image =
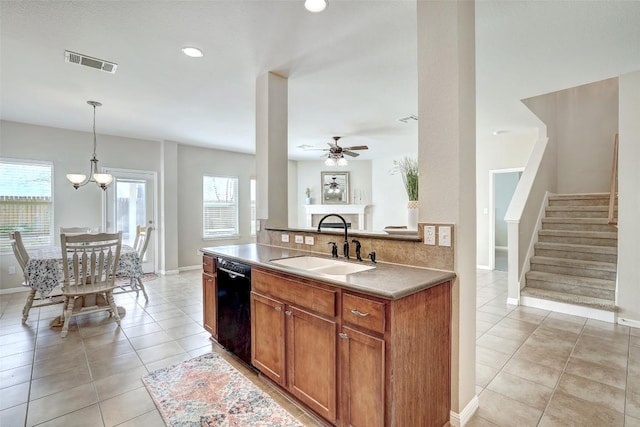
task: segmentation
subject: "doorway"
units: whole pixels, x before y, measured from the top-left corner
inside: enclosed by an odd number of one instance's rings
[[[107,189],[105,193],[105,210],[103,216],[103,228],[108,232],[122,231],[123,244],[133,246],[136,235],[136,227],[140,225],[153,226],[156,230],[152,233],[142,265],[143,271],[149,273],[157,271],[157,230],[155,225],[157,221],[156,186],[157,176],[156,172],[105,168],[105,172],[113,175],[113,182]]]
[[[490,252],[489,257],[491,270],[508,271],[507,228],[507,224],[504,218],[519,181],[522,174],[523,168],[494,170],[490,171],[490,192],[491,190],[490,203],[491,206],[489,223],[490,231]]]

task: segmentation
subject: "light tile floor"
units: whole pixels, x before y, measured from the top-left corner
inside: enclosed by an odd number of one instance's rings
[[[318,422],[211,342],[202,327],[201,272],[194,271],[159,278],[145,283],[150,299],[148,303],[132,294],[117,295],[117,303],[126,309],[120,329],[104,312],[78,319],[65,339],[60,338],[58,329],[51,329],[48,322],[60,313],[61,305],[32,310],[27,325],[19,323],[26,294],[0,295],[0,426],[163,426],[162,420],[140,379],[147,372],[211,351],[218,351],[307,426],[316,426]],[[529,308],[506,305],[506,272],[477,271],[477,364],[476,383],[481,406],[469,424],[475,426],[575,425],[594,426],[640,426],[640,330]]]
[[[517,307],[506,304],[507,272],[479,270],[477,274],[476,361],[476,391],[479,397],[480,406],[468,426],[640,426],[640,329],[526,307]]]

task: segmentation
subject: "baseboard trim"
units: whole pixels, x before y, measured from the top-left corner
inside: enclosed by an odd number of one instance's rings
[[[11,294],[19,293],[22,292],[26,292],[30,291],[31,288],[25,287],[12,287],[14,288],[0,289],[0,295]]]
[[[507,304],[510,305],[516,305],[516,306],[520,305],[520,299],[518,298],[509,298],[511,297],[507,298]]]
[[[616,313],[582,306],[578,306],[562,302],[552,301],[534,297],[526,296],[520,296],[520,305],[530,307],[548,310],[571,315],[579,316],[602,321],[616,324],[617,318]]]
[[[489,266],[487,265],[477,265],[476,268],[482,270],[490,270]]]
[[[629,319],[625,318],[618,318],[618,324],[636,328],[640,328],[640,321],[638,320]]]
[[[180,272],[186,271],[190,271],[202,269],[202,265],[200,264],[196,265],[183,267],[179,267],[178,270]]]
[[[479,407],[479,400],[477,395],[474,396],[461,412],[459,414],[452,411],[450,413],[450,425],[454,427],[462,427],[467,424],[473,415]]]

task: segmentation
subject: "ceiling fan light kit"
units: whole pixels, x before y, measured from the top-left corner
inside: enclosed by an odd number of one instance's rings
[[[305,0],[304,6],[308,11],[316,13],[322,11],[326,8],[327,4],[327,0]]]
[[[364,145],[347,147],[342,147],[338,145],[338,141],[340,140],[341,136],[333,136],[334,142],[328,144],[330,148],[326,149],[318,149],[316,150],[328,151],[327,157],[325,160],[324,164],[329,167],[338,166],[347,166],[348,162],[344,156],[345,154],[352,157],[357,157],[360,155],[353,150],[367,150],[368,146]]]

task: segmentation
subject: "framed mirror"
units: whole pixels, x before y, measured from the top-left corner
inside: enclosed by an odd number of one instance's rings
[[[322,204],[349,204],[349,172],[321,172]]]

